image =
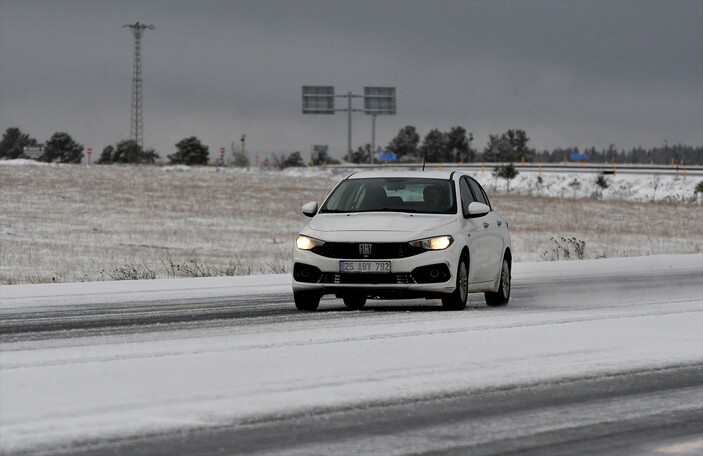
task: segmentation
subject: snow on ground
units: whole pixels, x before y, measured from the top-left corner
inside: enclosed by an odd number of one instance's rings
[[[655,172],[647,174],[641,172],[633,173],[627,168],[618,169],[607,164],[603,164],[603,169],[610,173],[614,170],[616,174],[608,174],[603,176],[608,187],[603,190],[596,182],[600,173],[590,168],[566,167],[557,172],[553,170],[537,171],[532,169],[526,170],[517,165],[518,176],[509,182],[495,177],[490,164],[479,169],[471,169],[473,176],[486,187],[501,193],[511,192],[516,194],[554,197],[614,199],[629,201],[661,201],[696,202],[695,186],[702,180],[700,170],[686,173],[684,168],[679,169],[672,175]],[[281,171],[252,168],[244,168],[191,167],[183,165],[170,165],[157,168],[166,172],[230,172],[239,173],[260,172],[272,176],[279,175],[304,178],[317,178],[324,176],[339,179],[356,170],[352,169],[328,167],[293,167]],[[49,164],[25,159],[0,160],[0,166],[26,166],[75,167],[76,165]],[[662,171],[673,170],[667,167],[662,167]],[[384,168],[393,170],[390,165]]]
[[[355,319],[312,317],[308,320],[263,323],[255,327],[220,324],[198,329],[168,329],[156,332],[3,343],[0,349],[0,452],[67,443],[77,439],[219,424],[296,411],[503,385],[703,360],[702,288],[663,301],[657,296],[626,296],[576,299],[577,305],[555,311],[514,309],[456,313],[432,312],[390,312],[371,315],[360,326]],[[345,173],[330,169],[289,169],[284,172],[184,167],[81,167],[17,160],[0,162],[0,272],[16,274],[12,281],[46,281],[62,270],[95,280],[106,264],[139,264],[151,258],[193,258],[225,262],[238,252],[261,272],[289,267],[290,241],[305,220],[299,213],[300,203],[321,198]],[[523,194],[522,198],[507,197],[507,183],[486,170],[473,173],[509,218],[518,260],[535,260],[552,246],[549,236],[575,236],[588,241],[589,257],[674,252],[701,252],[703,215],[693,190],[702,177],[631,174],[607,175],[608,188],[600,191],[594,173],[522,171],[510,184],[510,195]],[[0,311],[4,315],[88,304],[138,302],[155,306],[168,299],[208,299],[290,292],[290,274],[267,274],[255,276],[192,278],[0,286]],[[702,254],[514,264],[515,287],[540,278],[568,278],[691,270],[703,272]],[[544,214],[545,200],[537,197],[560,197],[554,213]],[[659,202],[649,205],[617,206],[618,201]],[[18,188],[7,188],[7,177],[15,178]],[[606,200],[590,210],[584,202]],[[542,300],[571,300],[562,296]],[[115,182],[125,184],[115,192]]]
[[[509,184],[511,194],[565,198],[584,198],[644,202],[662,201],[671,202],[697,202],[695,187],[702,177],[677,175],[643,174],[629,174],[622,172],[620,174],[603,176],[608,188],[602,188],[595,182],[600,174],[572,172],[567,170],[563,172],[522,171]],[[508,193],[508,182],[504,179],[496,179],[489,170],[474,173],[476,179],[495,192]]]
[[[204,327],[175,329],[85,337],[3,343],[0,359],[0,450],[7,452],[35,447],[55,448],[75,440],[223,424],[323,408],[504,386],[702,361],[703,352],[703,286],[665,288],[661,294],[637,294],[636,282],[627,295],[607,296],[593,290],[581,296],[573,294],[550,308],[538,298],[521,308],[519,288],[536,279],[565,279],[589,276],[636,276],[644,271],[657,277],[680,271],[703,273],[703,255],[673,255],[652,257],[540,263],[516,263],[514,271],[514,302],[506,309],[471,308],[464,312],[390,312],[309,314],[309,319],[275,319],[252,326],[223,321]],[[129,302],[135,292],[153,302],[171,298],[177,289],[194,298],[240,293],[269,293],[289,288],[289,275],[272,276],[44,285],[3,286],[0,307],[3,314],[92,301],[97,294],[106,293],[109,302]],[[544,289],[545,296],[560,290]]]
[[[282,293],[291,291],[291,283],[292,277],[288,274],[269,274],[263,275],[192,278],[184,279],[171,279],[112,281],[45,284],[0,285],[0,311],[5,315],[13,311],[27,311],[31,308],[92,303],[107,304],[132,300],[147,301],[162,301],[166,299],[197,299],[258,294],[267,293]]]

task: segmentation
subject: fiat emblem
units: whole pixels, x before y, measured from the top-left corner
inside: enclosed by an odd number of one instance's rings
[[[371,255],[372,251],[372,244],[359,244],[359,253],[364,257],[368,257]]]

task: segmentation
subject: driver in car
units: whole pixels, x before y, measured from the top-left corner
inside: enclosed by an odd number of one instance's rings
[[[423,193],[423,197],[425,205],[429,208],[435,209],[439,209],[442,202],[440,191],[435,185],[431,185],[424,188]]]

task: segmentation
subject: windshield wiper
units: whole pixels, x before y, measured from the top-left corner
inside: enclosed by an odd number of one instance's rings
[[[323,209],[318,212],[321,213],[355,213],[378,212],[389,212],[412,213],[416,213],[419,211],[415,209],[391,208],[384,207],[382,208],[377,208],[361,210],[339,210]]]

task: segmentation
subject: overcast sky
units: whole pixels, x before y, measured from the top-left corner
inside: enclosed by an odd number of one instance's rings
[[[474,146],[482,150],[490,134],[513,128],[524,129],[538,150],[560,147],[651,147],[676,143],[703,146],[703,1],[587,1],[541,2],[519,1],[249,1],[64,1],[0,0],[0,130],[16,126],[44,143],[55,131],[65,131],[97,154],[105,146],[129,138],[133,44],[132,34],[121,26],[139,21],[157,27],[144,33],[142,44],[144,143],[164,156],[174,153],[177,141],[195,135],[214,152],[247,134],[246,150],[262,152],[300,150],[306,158],[313,144],[328,144],[334,157],[345,154],[347,141],[347,114],[302,115],[301,90],[302,85],[333,85],[337,93],[363,93],[364,86],[392,86],[397,88],[397,115],[377,117],[376,142],[383,146],[405,125],[414,125],[423,136],[434,127],[444,131],[460,125],[475,135]],[[371,118],[363,113],[353,114],[353,148],[371,142]]]

